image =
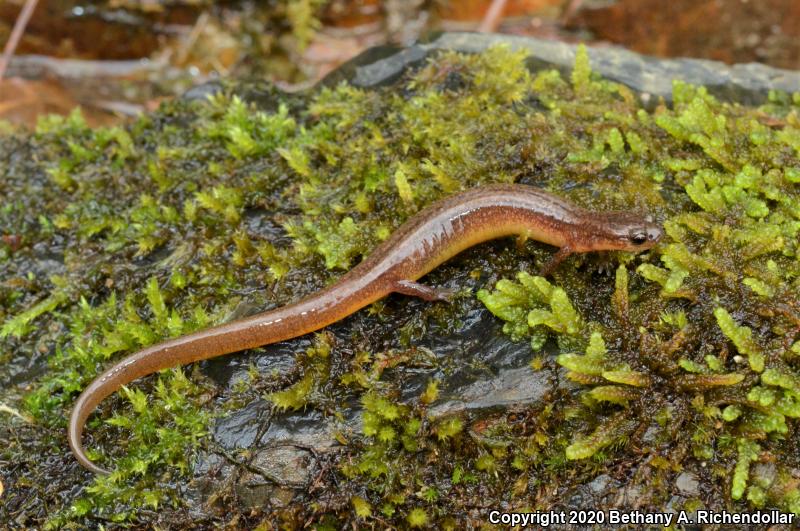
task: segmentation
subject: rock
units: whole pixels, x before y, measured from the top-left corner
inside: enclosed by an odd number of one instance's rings
[[[453,398],[434,405],[429,409],[429,416],[434,418],[465,411],[487,409],[500,406],[531,404],[539,400],[552,389],[553,385],[549,381],[549,374],[542,372],[533,372],[528,366],[515,369],[503,370],[488,379],[484,379],[452,389],[448,395]]]
[[[693,497],[699,495],[699,481],[696,476],[696,475],[690,472],[682,472],[676,479],[675,484],[680,494],[686,497]]]
[[[778,471],[775,463],[766,462],[768,463],[757,463],[753,465],[751,472],[751,481],[756,482],[763,487],[765,485],[772,486],[777,478]]]
[[[609,485],[613,483],[614,481],[609,475],[605,474],[601,474],[594,479],[586,485],[591,491],[593,494],[597,495],[605,492]]]
[[[360,416],[356,410],[349,410],[347,419],[344,425],[332,417],[324,417],[321,412],[313,410],[308,411],[282,414],[272,419],[267,430],[258,442],[260,446],[287,444],[292,444],[311,449],[315,452],[319,453],[331,450],[340,445],[333,436],[337,429],[360,429]]]
[[[248,448],[256,441],[261,428],[264,416],[269,414],[271,405],[261,398],[247,404],[244,408],[230,412],[227,416],[218,419],[213,430],[213,438],[225,449]]]
[[[682,58],[674,59],[661,59],[644,56],[618,47],[588,48],[593,71],[608,79],[622,83],[643,95],[645,101],[661,97],[671,102],[672,80],[679,79],[697,85],[705,85],[710,92],[724,99],[749,104],[759,104],[765,100],[770,90],[776,89],[788,92],[797,91],[800,86],[800,72],[778,69],[756,63],[729,65],[715,61]],[[476,53],[496,44],[506,44],[516,49],[524,49],[531,54],[529,61],[533,68],[556,68],[563,71],[572,70],[577,45],[531,37],[454,32],[440,34],[429,42],[420,43],[394,53],[389,49],[368,50],[342,67],[342,72],[352,73],[352,84],[363,87],[371,87],[389,83],[398,78],[407,67],[420,64],[435,50],[448,50]],[[388,57],[376,58],[390,53]]]
[[[219,492],[224,491],[225,485],[236,474],[236,467],[221,455],[212,453],[208,454],[204,453],[199,456],[195,463],[193,472],[194,476],[187,486],[183,488],[181,493],[186,503],[187,509],[192,518],[197,520],[208,517],[208,511],[206,506]]]
[[[564,494],[563,499],[566,500],[566,507],[578,510],[583,510],[589,507],[595,508],[607,506],[609,499],[613,498],[623,484],[607,474],[600,474],[591,481],[575,488]]]
[[[639,508],[643,502],[643,486],[635,484],[633,485],[627,485],[620,488],[616,494],[616,499],[612,502],[614,507],[622,507]]]
[[[275,478],[280,478],[280,481],[286,484],[298,487],[302,486],[309,480],[311,469],[309,465],[313,460],[311,451],[290,444],[288,445],[266,448],[258,453],[251,463],[251,466],[264,471],[264,475]]]
[[[317,456],[338,447],[338,442],[332,437],[338,423],[332,418],[323,418],[320,413],[312,410],[298,414],[284,413],[270,420],[267,414],[271,408],[264,400],[256,400],[218,423],[214,431],[214,439],[225,449],[256,448],[251,457],[233,452],[227,458],[218,452],[204,453],[200,455],[194,469],[195,478],[186,494],[195,501],[190,505],[197,514],[202,514],[200,507],[226,488],[226,484],[231,484],[243,509],[255,509],[269,506],[280,507],[288,505],[298,493],[303,492],[317,466]],[[232,460],[241,461],[241,465],[234,464]],[[256,437],[265,430],[263,434],[257,442]],[[351,422],[357,422],[355,416]]]
[[[311,341],[307,339],[300,339],[293,343],[280,343],[268,346],[256,354],[236,355],[210,360],[206,363],[204,372],[218,384],[230,390],[240,381],[249,381],[248,372],[253,365],[259,374],[283,374],[291,370],[295,363],[296,352],[301,351],[311,345]],[[259,308],[242,309],[242,316],[248,316],[259,312]],[[241,306],[248,306],[244,302]]]
[[[456,369],[452,372],[443,374],[439,385],[441,397],[428,409],[428,415],[433,418],[466,411],[486,410],[497,407],[513,405],[527,405],[538,401],[557,385],[549,371],[534,372],[528,365],[532,355],[529,341],[511,342],[502,332],[500,322],[491,318],[488,311],[482,309],[473,311],[465,318],[462,328],[452,335],[426,338],[422,344],[433,352],[441,359],[452,359]],[[411,396],[418,396],[420,390]],[[427,381],[428,376],[420,380]]]
[[[355,444],[346,450],[355,458],[360,450],[362,389],[339,384],[338,378],[352,369],[349,362],[362,349],[375,356],[407,355],[404,360],[379,370],[379,391],[386,389],[388,399],[414,404],[431,379],[439,383],[439,397],[426,412],[435,417],[460,412],[469,418],[465,424],[475,426],[491,413],[521,405],[532,410],[559,395],[586,390],[564,380],[565,369],[556,369],[549,345],[541,355],[548,369],[534,373],[527,365],[533,355],[528,341],[512,342],[501,332],[502,324],[470,296],[456,302],[458,312],[438,312],[434,304],[390,297],[377,313],[366,309],[326,329],[337,338],[330,359],[330,377],[319,390],[314,388],[309,406],[295,412],[276,413],[260,388],[240,390],[252,365],[265,379],[272,374],[295,374],[296,358],[312,344],[309,336],[238,355],[232,355],[202,363],[203,371],[214,380],[219,396],[247,403],[241,408],[233,408],[217,420],[210,439],[194,464],[192,484],[178,484],[185,503],[179,510],[210,526],[222,524],[213,512],[229,510],[235,518],[238,511],[292,505],[292,509],[315,508],[307,513],[317,519],[327,510],[345,515],[341,525],[364,524],[344,508],[352,492],[366,492],[373,498],[372,479],[358,478],[341,490],[339,470],[333,467],[320,480],[326,500],[316,492],[304,498],[306,486],[314,483],[322,469],[319,458],[335,464],[341,435]],[[237,287],[236,291],[209,289],[204,283],[201,268],[191,290],[168,290],[170,307],[181,308],[181,297],[198,297],[190,302],[208,310],[225,303],[225,294],[242,299],[231,317],[269,308],[281,299],[270,297],[258,259],[234,270],[244,280],[224,282],[229,252],[235,252],[224,231],[207,222],[203,232],[178,238],[173,233],[163,235],[171,242],[143,257],[131,257],[135,248],[129,238],[115,242],[99,234],[85,252],[73,252],[85,238],[72,229],[59,231],[58,246],[52,246],[35,223],[39,211],[54,219],[62,199],[52,192],[46,166],[24,162],[37,160],[35,150],[21,142],[10,147],[9,168],[2,185],[13,200],[45,197],[19,214],[34,250],[12,254],[0,268],[7,278],[23,278],[31,271],[37,276],[67,272],[94,308],[111,296],[104,267],[113,257],[125,264],[114,278],[120,304],[125,294],[139,288],[146,279],[199,253],[200,245],[207,241],[219,245],[219,282]],[[708,61],[678,60],[658,61],[613,48],[588,50],[595,73],[627,83],[644,98],[669,97],[673,78],[708,84],[715,93],[744,102],[762,100],[768,89],[797,90],[800,74],[754,65],[726,66]],[[568,69],[574,64],[575,46],[518,37],[450,33],[400,51],[388,48],[367,52],[339,72],[361,87],[374,87],[401,76],[406,68],[422,63],[439,49],[476,52],[499,42],[534,53],[529,66]],[[403,511],[419,503],[424,495],[441,492],[440,500],[428,514],[437,516],[449,510],[485,522],[486,513],[478,506],[507,503],[510,510],[520,498],[509,501],[502,489],[492,488],[497,477],[484,470],[474,476],[476,484],[453,488],[452,471],[445,466],[427,469],[427,465],[449,464],[463,452],[472,452],[476,442],[501,453],[502,446],[492,442],[512,440],[517,434],[510,430],[493,439],[491,432],[482,441],[470,436],[429,444],[436,452],[411,456],[425,473],[410,479],[425,482],[409,489],[407,507],[398,506],[395,518],[385,525],[402,525]],[[662,502],[663,492],[654,497],[647,485],[625,486],[635,476],[618,474],[628,466],[631,471],[648,453],[638,451],[617,461],[614,447],[609,453],[609,474],[572,474],[551,485],[537,486],[538,471],[519,472],[520,483],[533,494],[534,489],[548,489],[548,496],[558,496],[557,502],[576,508],[621,506],[634,508]],[[10,471],[13,482],[25,478],[43,498],[37,502],[37,513],[27,512],[29,527],[42,527],[45,511],[65,511],[86,492],[87,475],[69,458],[74,470],[65,471],[66,445],[61,450],[60,459],[51,463],[40,458],[41,448],[52,448],[52,432],[37,426],[38,436],[21,439],[14,425],[0,434],[0,442],[24,440],[27,452],[12,452],[10,461],[27,463],[36,474],[26,478],[24,466]],[[270,177],[270,190],[280,190],[296,177],[288,169],[266,173],[266,169],[283,163],[278,155],[253,157],[243,162],[221,154],[226,142],[220,139],[218,152],[209,152],[208,161],[184,160],[174,168],[180,176],[206,175],[197,181],[207,190],[223,185],[245,190],[242,179]],[[158,112],[150,123],[141,126],[154,136],[133,138],[138,156],[130,159],[119,184],[127,184],[97,197],[110,212],[126,212],[148,185],[148,168],[137,163],[157,160],[151,154],[159,139],[154,126],[176,132],[197,118],[188,114],[189,105],[173,108],[174,117]],[[523,268],[533,269],[527,256],[498,260],[484,259],[481,254],[497,259],[509,243],[493,243],[460,257],[458,267],[430,272],[432,284],[467,289],[488,286],[497,278],[509,277]],[[284,223],[293,213],[280,204],[284,196],[264,190],[264,197],[243,213],[241,230],[260,240],[288,243]],[[32,333],[19,339],[9,338],[8,360],[0,374],[0,382],[13,382],[17,390],[32,389],[28,381],[45,369],[32,355],[46,336]],[[521,162],[522,153],[512,150],[498,158],[497,171],[545,181],[560,167],[561,159]],[[687,472],[676,477],[675,487],[665,484],[676,505],[685,496],[707,493],[708,478]],[[236,93],[263,104],[264,109],[274,109],[280,99],[274,97],[274,88],[236,85]],[[58,310],[38,317],[35,326],[58,333],[75,305],[73,301]],[[105,176],[107,164],[73,172],[81,185],[92,191],[98,175]],[[753,465],[752,478],[774,478],[784,465]],[[308,115],[303,96],[285,97],[290,105],[297,105],[298,126],[312,125],[299,117]],[[312,271],[322,263],[316,264],[292,272],[321,284],[330,277]],[[85,368],[81,357],[74,356],[63,372],[66,379]],[[196,190],[183,187],[187,181],[177,179],[174,190],[191,202]],[[457,75],[446,74],[442,87],[469,88]],[[646,444],[659,442],[660,431],[654,424],[641,439]],[[619,183],[624,176],[618,166],[600,177]],[[51,382],[55,393],[75,394],[61,380]],[[141,318],[149,318],[152,310],[145,302],[134,305]],[[10,288],[0,311],[16,308]],[[32,304],[39,299],[35,283],[26,293]],[[201,98],[214,87],[205,87],[185,96]],[[138,525],[155,525],[154,517],[144,514]],[[577,434],[591,434],[590,427],[576,422]],[[13,376],[32,363],[35,368],[15,381]],[[582,311],[608,302],[605,296],[600,302],[588,301]],[[126,244],[112,255],[109,243]],[[587,471],[582,464],[566,463],[566,467]],[[151,188],[151,197],[172,196]],[[0,516],[9,515],[7,505],[0,504]],[[69,485],[67,489],[52,483],[52,477]],[[523,436],[531,434],[530,425],[521,425]],[[203,170],[211,162],[221,173]],[[62,345],[65,349],[77,338],[69,336]],[[286,291],[299,297],[304,293],[293,293],[291,278]],[[120,502],[120,508],[138,516],[131,508]],[[424,312],[430,319],[417,319],[417,312]],[[418,487],[430,486],[434,491],[417,491]],[[165,507],[156,515],[160,518],[170,510]],[[604,279],[605,287],[613,286],[612,279]],[[59,161],[46,159],[49,168]],[[100,512],[97,521],[110,515]],[[46,370],[60,370],[56,363]],[[386,160],[375,163],[389,168]],[[634,293],[641,288],[632,281]],[[479,271],[492,271],[488,278]],[[512,459],[511,453],[497,460]],[[136,475],[131,483],[144,480]],[[95,333],[89,326],[84,334]],[[270,301],[266,307],[257,304]]]
[[[223,84],[219,81],[213,80],[192,87],[185,91],[181,97],[187,101],[205,100],[209,97],[215,95],[223,90]]]
[[[262,449],[257,454],[244,474],[238,479],[235,490],[239,497],[239,501],[243,508],[254,509],[262,508],[269,505],[280,507],[288,505],[299,491],[311,478],[314,462],[310,451],[290,445]],[[257,468],[260,472],[252,471]]]

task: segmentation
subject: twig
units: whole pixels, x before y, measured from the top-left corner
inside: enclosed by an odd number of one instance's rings
[[[583,3],[583,0],[568,0],[565,6],[559,19],[559,24],[564,27],[569,21],[581,7]]]
[[[16,409],[8,406],[0,401],[0,412],[6,413],[10,414],[19,418],[27,423],[32,424],[34,420],[30,417],[21,413]]]
[[[197,19],[189,34],[182,42],[177,52],[174,64],[183,65],[186,61],[192,49],[208,25],[209,21],[208,13],[204,10]]]
[[[496,31],[499,26],[500,22],[506,6],[507,0],[493,0],[482,21],[477,30],[479,32],[484,33]]]
[[[5,72],[10,61],[39,0],[27,0],[15,22],[10,36],[5,46],[2,57],[0,57],[0,81],[4,78]]]
[[[236,466],[241,467],[251,472],[259,475],[279,486],[296,489],[304,487],[304,483],[298,483],[287,481],[279,476],[250,463],[241,461],[218,443],[212,441],[209,445],[213,447],[212,451],[220,455],[232,464]]]

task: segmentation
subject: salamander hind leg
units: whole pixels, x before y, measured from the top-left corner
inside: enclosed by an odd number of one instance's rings
[[[456,290],[445,288],[436,288],[412,281],[408,280],[399,280],[394,283],[393,287],[393,291],[399,293],[420,298],[427,301],[450,301],[456,293]]]

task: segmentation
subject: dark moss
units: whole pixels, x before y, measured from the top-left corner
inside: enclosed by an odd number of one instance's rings
[[[344,84],[314,91],[305,99],[226,83],[207,100],[177,100],[124,128],[90,129],[76,113],[66,119],[48,118],[33,132],[2,137],[0,228],[0,310],[4,384],[13,384],[0,397],[33,417],[33,428],[18,416],[0,431],[0,438],[28,441],[5,446],[2,459],[19,464],[3,477],[6,489],[31,492],[69,464],[68,476],[86,488],[37,493],[38,513],[16,498],[0,514],[29,526],[86,525],[98,521],[185,522],[181,490],[192,452],[204,444],[209,419],[231,406],[265,395],[284,408],[314,408],[336,416],[354,392],[363,410],[362,433],[353,434],[319,478],[327,490],[326,501],[265,508],[237,522],[301,522],[454,526],[476,507],[545,508],[610,467],[631,471],[628,486],[649,485],[642,499],[648,507],[663,508],[681,465],[702,474],[704,505],[775,506],[798,512],[800,496],[792,481],[800,385],[798,341],[800,128],[797,99],[776,94],[762,109],[719,103],[702,88],[675,83],[674,105],[645,112],[628,88],[594,77],[583,53],[569,81],[553,71],[528,72],[524,54],[496,47],[481,55],[442,53],[392,86],[366,91]],[[431,281],[483,288],[478,298],[506,324],[509,335],[530,340],[534,349],[558,348],[557,359],[530,354],[539,370],[566,368],[578,387],[561,387],[542,404],[519,411],[430,419],[427,411],[437,392],[434,379],[412,397],[387,375],[398,365],[436,366],[412,343],[431,329],[448,330],[479,303],[465,294],[452,305],[390,300],[369,309],[370,338],[321,336],[289,375],[256,374],[220,401],[210,401],[218,390],[195,371],[174,371],[149,379],[105,404],[90,425],[93,456],[118,470],[108,479],[87,478],[68,457],[63,434],[65,414],[77,394],[100,370],[129,351],[239,315],[243,307],[272,308],[314,291],[346,271],[421,207],[448,193],[490,182],[536,183],[589,208],[645,210],[663,221],[669,238],[644,255],[615,254],[599,265],[595,257],[573,257],[548,282],[518,270],[535,271],[553,251],[533,241],[519,247],[492,243],[433,272]],[[750,474],[753,461],[776,461],[774,476]],[[222,492],[215,499],[230,513],[236,506]]]

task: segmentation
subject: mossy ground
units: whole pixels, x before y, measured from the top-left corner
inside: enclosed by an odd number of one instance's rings
[[[496,47],[480,55],[440,54],[390,87],[367,91],[344,84],[295,98],[273,93],[259,109],[264,94],[232,83],[206,101],[177,100],[123,128],[90,129],[79,116],[43,119],[36,131],[2,137],[0,301],[3,425],[1,519],[24,526],[75,527],[114,523],[184,525],[192,521],[181,493],[194,451],[202,447],[212,418],[260,393],[280,408],[316,408],[335,416],[343,396],[357,394],[364,411],[361,435],[348,439],[320,476],[325,496],[245,514],[222,492],[202,524],[377,525],[454,527],[484,521],[486,508],[547,509],[603,472],[631,487],[640,486],[639,506],[662,509],[672,498],[676,474],[688,469],[703,483],[697,497],[677,500],[684,507],[732,508],[775,507],[800,513],[796,419],[800,414],[800,258],[800,97],[775,93],[760,109],[718,102],[703,89],[676,82],[673,103],[645,111],[628,88],[592,76],[586,55],[580,52],[570,80],[553,71],[528,72],[524,54]],[[520,182],[538,185],[594,209],[636,209],[662,220],[669,236],[648,254],[571,258],[547,280],[532,276],[553,250],[535,242],[487,244],[491,252],[456,259],[433,274],[432,282],[458,277],[483,290],[450,306],[393,299],[369,309],[382,336],[410,345],[433,321],[453,328],[466,310],[483,304],[504,321],[512,340],[531,340],[532,370],[554,370],[579,383],[536,407],[475,417],[428,418],[426,411],[439,394],[435,378],[414,400],[399,401],[400,387],[385,375],[386,368],[420,361],[382,351],[378,341],[320,335],[311,349],[299,349],[295,375],[258,375],[226,397],[198,371],[190,367],[151,377],[105,403],[88,427],[93,458],[117,471],[106,479],[84,474],[67,451],[64,419],[77,393],[103,368],[132,350],[240,315],[245,307],[268,309],[296,299],[337,278],[422,206],[449,193],[490,182]]]

